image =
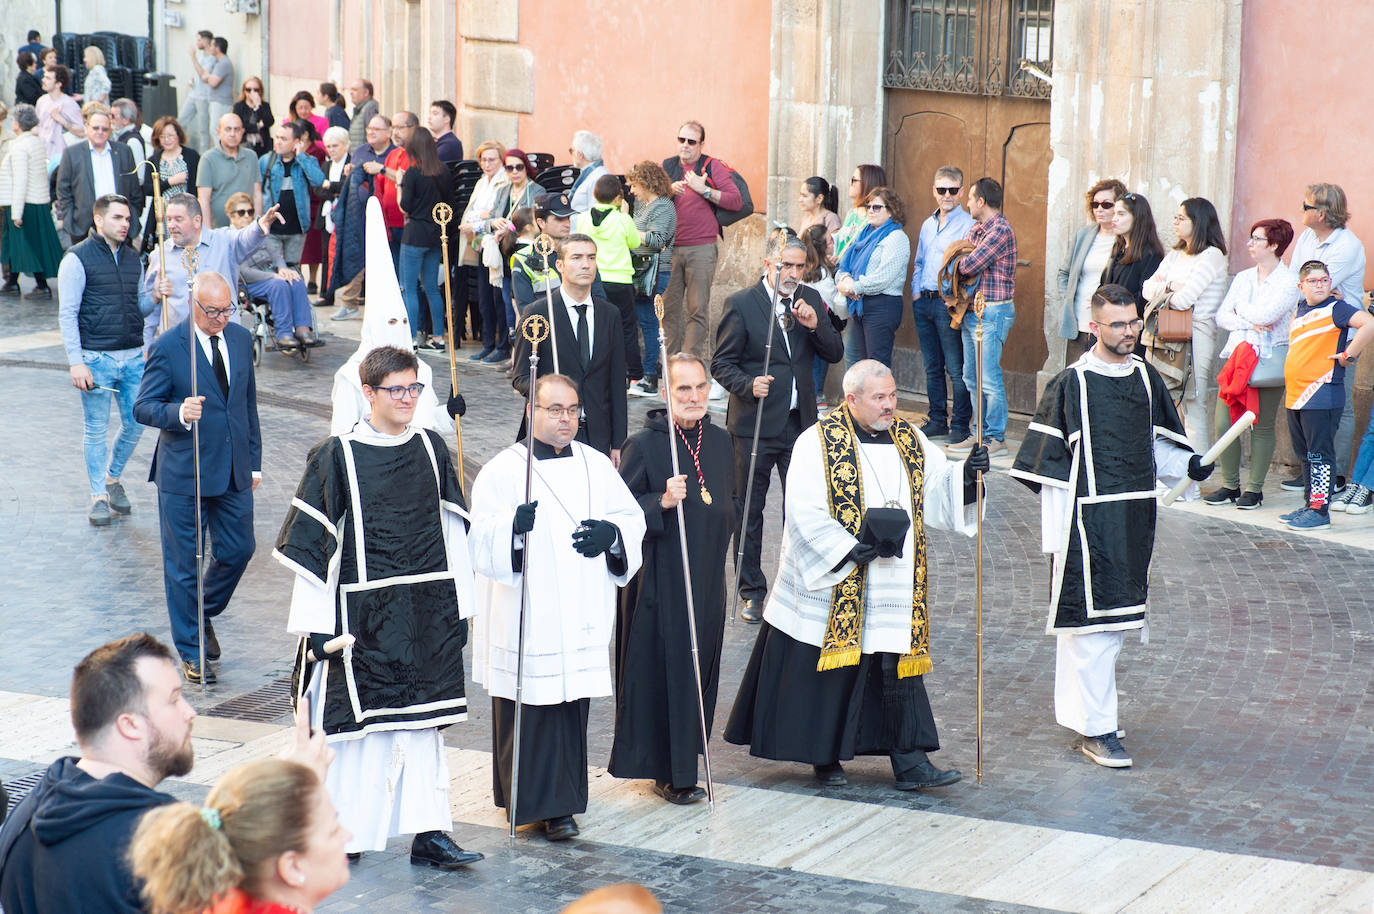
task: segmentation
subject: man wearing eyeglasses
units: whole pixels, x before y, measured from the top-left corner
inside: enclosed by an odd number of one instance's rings
[[[261,480],[262,457],[250,332],[230,320],[236,310],[234,293],[226,277],[216,271],[198,272],[191,291],[192,315],[153,340],[133,416],[144,425],[161,429],[148,478],[158,486],[165,585],[173,639],[188,682],[214,682],[214,669],[199,666],[201,638],[197,622],[196,476],[198,459],[201,506],[209,539],[215,546],[204,570],[205,658],[217,662],[222,652],[210,620],[223,613],[255,549],[253,530],[253,494]],[[196,396],[192,396],[192,341],[196,347]],[[199,423],[199,454],[193,450],[192,423]]]
[[[963,345],[960,331],[952,327],[948,311],[939,291],[939,274],[945,252],[951,245],[964,239],[973,227],[974,220],[959,202],[964,173],[955,166],[945,165],[935,171],[932,190],[937,209],[921,224],[912,274],[913,314],[926,373],[926,388],[929,404],[929,419],[920,429],[927,438],[946,436],[949,444],[961,444],[969,437],[973,403],[963,379]],[[946,401],[946,373],[952,397],[952,416]]]
[[[323,730],[336,755],[324,780],[343,826],[353,835],[345,850],[351,855],[382,849],[396,834],[412,834],[411,863],[449,870],[481,860],[482,854],[463,850],[449,835],[453,822],[446,798],[450,779],[440,728],[467,718],[462,652],[474,606],[473,581],[465,529],[466,503],[444,437],[415,423],[416,409],[426,385],[418,380],[419,363],[411,349],[381,345],[368,352],[356,369],[368,408],[367,416],[341,435],[328,438],[313,449],[272,554],[296,575],[286,628],[301,639],[296,672],[310,701],[313,727]],[[358,636],[352,647],[327,651],[325,643],[350,632]]]
[[[132,205],[130,233],[137,238],[141,227],[137,217],[143,205],[143,191],[136,173],[137,164],[130,147],[111,139],[112,127],[109,109],[105,105],[93,102],[86,105],[83,111],[87,140],[67,147],[62,156],[57,175],[57,196],[52,209],[56,227],[65,230],[73,246],[85,240],[93,227],[92,208],[97,199],[108,194],[120,194]]]
[[[1092,297],[1090,331],[1098,340],[1091,349],[1049,381],[1010,474],[1041,496],[1042,551],[1052,554],[1052,595],[1045,631],[1058,637],[1054,697],[1056,721],[1081,735],[1080,749],[1093,763],[1112,768],[1130,767],[1133,761],[1120,740],[1115,665],[1127,630],[1140,630],[1145,640],[1149,566],[1154,541],[1157,481],[1170,485],[1186,477],[1200,483],[1214,470],[1192,451],[1179,416],[1158,371],[1133,353],[1142,328],[1133,294],[1120,285],[1101,286]]]

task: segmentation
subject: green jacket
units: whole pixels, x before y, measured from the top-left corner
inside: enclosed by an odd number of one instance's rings
[[[622,212],[613,204],[595,204],[589,212],[577,216],[572,232],[589,235],[597,244],[597,265],[602,282],[628,284],[633,281],[633,269],[630,252],[641,245],[641,237],[632,217]]]

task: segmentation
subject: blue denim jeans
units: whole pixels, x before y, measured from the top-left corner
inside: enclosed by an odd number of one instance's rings
[[[901,295],[863,295],[862,300],[863,315],[856,317],[851,310],[850,325],[853,329],[851,338],[846,340],[846,352],[847,360],[851,353],[851,339],[853,352],[858,357],[848,363],[864,359],[875,359],[890,368],[895,335],[902,319],[903,307]]]
[[[1349,483],[1362,485],[1374,491],[1374,404],[1372,404],[1370,422],[1360,443],[1352,470],[1349,479]],[[1347,387],[1354,387],[1348,371],[1347,376]]]
[[[121,428],[113,449],[109,450],[107,438],[112,395],[109,390],[95,389],[81,393],[84,416],[84,452],[92,496],[106,495],[106,478],[119,479],[140,438],[143,428],[134,420],[133,409],[145,367],[145,360],[141,350],[127,359],[118,359],[109,352],[82,351],[84,365],[91,371],[94,385],[117,391]]]
[[[635,300],[635,310],[644,345],[643,367],[644,375],[661,376],[661,356],[658,338],[658,323],[654,310],[652,297],[637,296]],[[655,295],[662,295],[666,290],[670,276],[670,271],[659,271]]]
[[[246,284],[249,294],[266,299],[271,310],[275,331],[278,335],[291,333],[296,326],[314,327],[313,309],[308,298],[306,283],[302,280],[287,281],[277,277],[265,280]]]
[[[402,244],[400,248],[400,261],[399,276],[403,298],[412,331],[417,333],[420,326],[420,308],[419,291],[422,286],[428,302],[433,336],[443,336],[445,332],[444,301],[439,291],[437,279],[441,261],[441,250],[437,247],[431,248]]]
[[[943,298],[917,295],[913,300],[913,315],[924,362],[930,421],[937,426],[947,427],[951,433],[951,440],[959,440],[970,432],[972,417],[972,401],[963,377],[964,359],[961,330],[951,327],[949,315]],[[946,374],[953,400],[952,417],[946,403]]]
[[[1005,437],[1008,409],[1000,362],[1003,346],[1015,319],[1014,305],[1009,302],[1002,304],[991,304],[985,309],[983,319],[983,376],[982,393],[984,437],[1003,441]],[[961,325],[963,346],[963,373],[965,386],[971,392],[978,388],[974,339],[974,330],[978,322],[969,311]]]

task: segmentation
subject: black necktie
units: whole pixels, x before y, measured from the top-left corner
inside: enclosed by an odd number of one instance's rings
[[[212,350],[212,368],[223,395],[227,400],[229,392],[229,382],[226,365],[220,347],[220,336],[211,334],[210,339]]]
[[[581,366],[584,370],[589,366],[591,345],[586,304],[574,305],[578,313],[577,334],[579,345],[579,357]]]

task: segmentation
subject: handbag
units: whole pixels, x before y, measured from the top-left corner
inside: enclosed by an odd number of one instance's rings
[[[1150,302],[1146,309],[1144,332],[1162,342],[1183,343],[1192,341],[1192,332],[1193,314],[1192,309],[1184,310],[1175,310],[1168,306],[1170,293],[1162,293]],[[1151,345],[1146,340],[1145,345]]]
[[[1273,346],[1268,355],[1260,357],[1251,375],[1248,383],[1250,387],[1259,388],[1276,388],[1285,386],[1285,364],[1289,348],[1288,343],[1284,342]]]

